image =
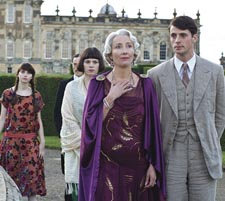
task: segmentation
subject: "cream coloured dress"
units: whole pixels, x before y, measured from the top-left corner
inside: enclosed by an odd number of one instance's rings
[[[61,144],[62,152],[65,153],[65,183],[77,183],[78,185],[79,179],[79,174],[80,152],[81,128],[82,121],[82,117],[83,109],[87,91],[84,84],[84,75],[79,78],[79,79],[69,82],[66,87],[64,95],[61,109],[62,117],[62,126],[60,134],[61,138]]]

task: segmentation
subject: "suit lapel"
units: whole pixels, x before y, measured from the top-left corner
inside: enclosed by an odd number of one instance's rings
[[[177,118],[178,118],[178,113],[177,96],[176,83],[175,79],[174,68],[173,59],[169,59],[171,60],[166,64],[162,70],[161,76],[159,76],[160,83],[162,87],[162,89],[166,97],[167,98],[170,105]]]
[[[194,110],[195,112],[198,107],[206,90],[211,77],[211,72],[206,65],[198,56],[197,58],[196,64],[195,69],[196,67],[195,76],[195,80],[194,97]]]

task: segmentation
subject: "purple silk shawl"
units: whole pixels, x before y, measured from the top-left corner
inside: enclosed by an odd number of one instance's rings
[[[95,78],[93,78],[90,83],[84,108],[83,116],[82,133],[81,141],[80,160],[80,172],[78,200],[81,201],[95,201],[95,193],[97,186],[98,176],[100,161],[101,138],[102,134],[103,114],[103,98],[105,97],[104,90],[104,81],[100,81]],[[162,149],[161,129],[160,126],[159,111],[157,97],[154,87],[150,78],[144,78],[140,77],[142,84],[144,92],[145,112],[145,117],[144,130],[145,134],[144,141],[144,147],[148,155],[148,159],[152,164],[155,168],[157,173],[157,185],[160,190],[164,200],[166,196],[166,188],[164,166],[164,161]],[[109,72],[102,74],[106,76]]]

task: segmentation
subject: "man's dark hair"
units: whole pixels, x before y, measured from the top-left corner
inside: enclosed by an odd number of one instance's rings
[[[79,53],[74,55],[73,54],[72,61],[73,63],[73,59],[79,57],[81,55]]]
[[[169,26],[169,30],[170,29],[172,25],[179,29],[183,30],[187,30],[186,29],[190,31],[192,35],[197,34],[198,29],[196,24],[194,20],[191,17],[187,16],[179,16],[175,18],[171,21],[171,22]]]

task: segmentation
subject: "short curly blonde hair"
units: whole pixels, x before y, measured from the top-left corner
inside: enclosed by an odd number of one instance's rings
[[[116,36],[123,35],[128,36],[133,43],[134,47],[134,61],[136,61],[139,55],[139,49],[138,49],[140,45],[138,42],[136,37],[129,31],[125,29],[120,29],[115,32],[110,33],[106,39],[104,48],[103,55],[104,58],[110,66],[112,63],[112,59],[110,57],[112,53],[112,44],[113,40]]]

